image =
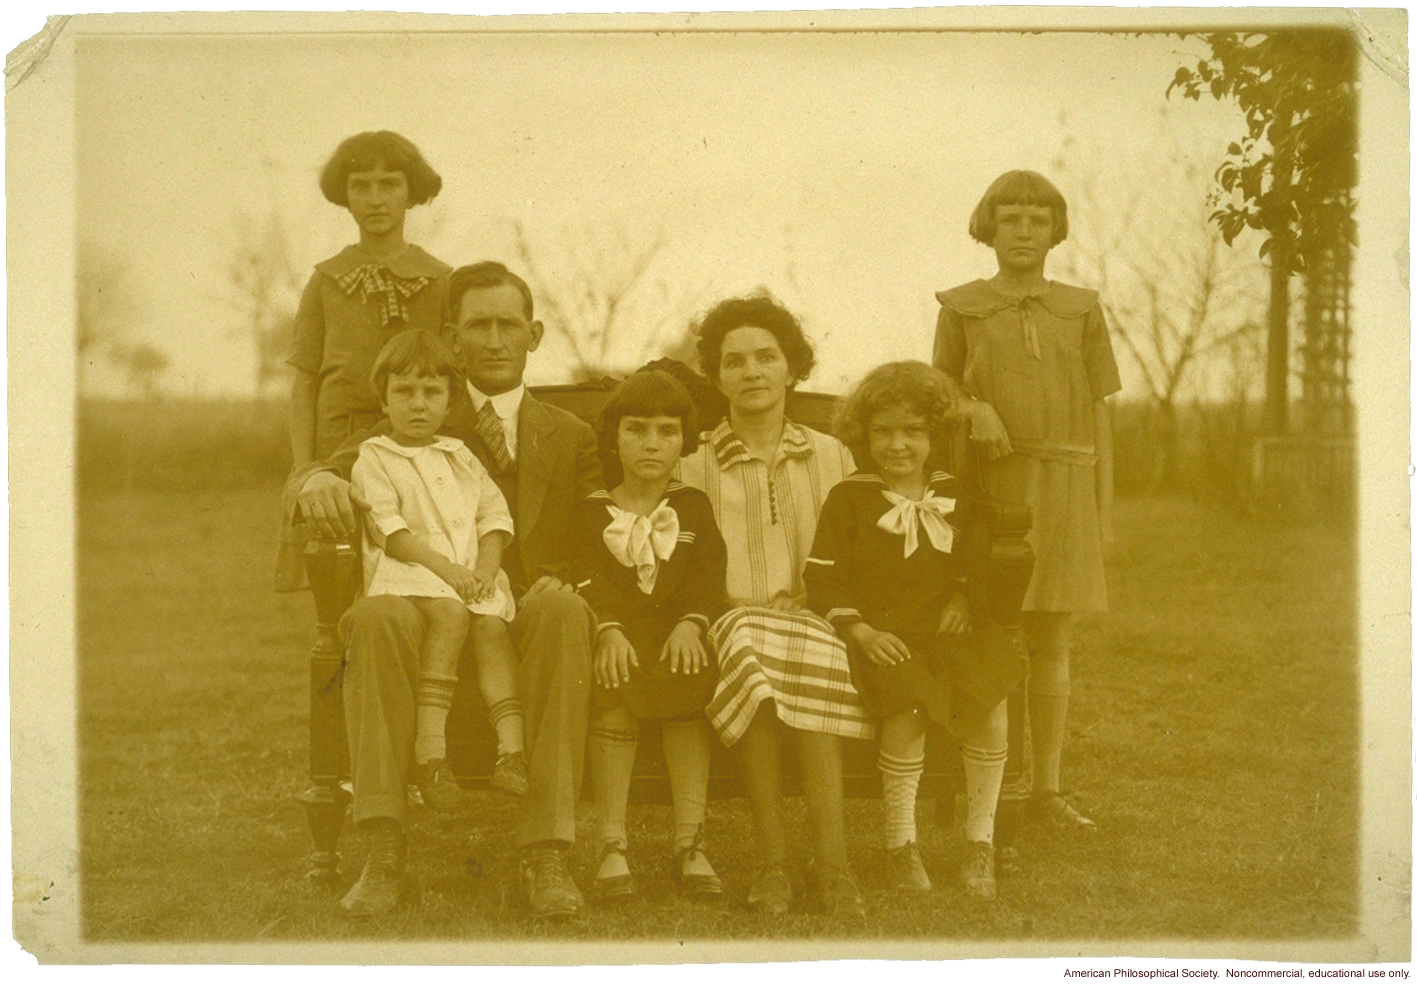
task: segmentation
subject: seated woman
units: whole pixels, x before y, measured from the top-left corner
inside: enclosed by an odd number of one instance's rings
[[[673,795],[676,886],[685,897],[709,901],[722,895],[722,885],[704,853],[702,836],[711,756],[711,735],[703,711],[714,691],[716,669],[704,643],[705,631],[724,609],[725,549],[705,494],[671,479],[683,451],[697,448],[693,403],[686,389],[666,372],[639,371],[618,385],[601,412],[600,440],[608,484],[578,505],[572,519],[572,580],[597,617],[589,749],[601,841],[599,868],[591,885],[594,898],[605,904],[634,897],[637,891],[627,863],[626,807],[642,720],[658,720]]]
[[[875,728],[853,685],[845,645],[825,620],[805,609],[803,573],[826,492],[855,470],[852,456],[840,442],[785,419],[786,391],[808,375],[815,358],[796,318],[769,296],[725,300],[710,311],[697,327],[702,368],[729,401],[729,417],[704,439],[698,451],[681,461],[682,482],[706,492],[727,545],[727,595],[731,609],[712,628],[708,637],[719,658],[719,682],[708,708],[709,720],[736,757],[751,803],[760,865],[747,900],[758,911],[781,915],[791,907],[793,894],[781,805],[780,746],[787,740],[800,758],[815,856],[807,876],[812,906],[822,911],[864,915],[864,900],[846,863],[840,737],[872,738]]]

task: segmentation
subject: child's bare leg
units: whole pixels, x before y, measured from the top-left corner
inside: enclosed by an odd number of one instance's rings
[[[479,689],[489,712],[489,718],[497,736],[499,756],[524,752],[524,713],[522,703],[516,692],[515,674],[517,659],[506,622],[497,617],[472,614],[469,640],[474,656]]]
[[[920,710],[910,709],[891,715],[883,720],[877,766],[882,771],[884,822],[883,826],[884,846],[888,851],[916,842],[916,802],[919,783],[923,773],[926,730],[926,717]]]
[[[587,740],[601,845],[613,843],[622,848],[627,847],[626,808],[638,743],[638,723],[624,705],[594,712]],[[625,859],[621,854],[608,854],[603,858],[597,878],[609,878],[629,873]]]
[[[699,839],[705,816],[711,754],[710,726],[702,715],[689,719],[664,721],[661,728],[663,748],[671,784],[675,825],[674,845],[676,852],[690,848]],[[684,858],[683,874],[714,874],[713,869],[703,854],[695,853]]]
[[[454,599],[420,597],[411,599],[424,618],[426,625],[422,648],[420,670],[416,701],[415,764],[426,764],[446,757],[445,725],[457,680],[458,661],[468,632],[469,614],[462,602]]]
[[[962,757],[964,764],[967,806],[964,833],[965,839],[971,842],[993,843],[994,821],[1007,754],[1007,704],[1001,701],[989,714],[981,725],[968,731],[962,745]]]
[[[1031,655],[1030,665],[1029,700],[1036,792],[1058,792],[1060,788],[1060,760],[1064,737],[1070,690],[1070,652],[1071,614],[1056,612],[1030,612],[1025,614],[1027,637]]]

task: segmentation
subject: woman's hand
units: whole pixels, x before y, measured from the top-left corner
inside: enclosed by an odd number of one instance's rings
[[[909,660],[911,656],[908,647],[893,634],[876,630],[863,621],[849,625],[845,632],[858,646],[863,654],[871,661],[880,666],[893,666]]]
[[[702,640],[702,626],[696,621],[684,620],[676,624],[665,643],[661,658],[669,662],[671,673],[690,675],[696,674],[708,665],[708,655]]]
[[[619,627],[611,627],[601,634],[597,643],[594,664],[594,674],[596,682],[604,688],[613,689],[628,681],[630,666],[639,667],[639,663],[633,647]]]
[[[937,633],[942,635],[962,633],[970,630],[970,622],[969,607],[966,597],[961,593],[955,593],[945,607],[941,615]]]
[[[990,459],[997,459],[1010,454],[1013,450],[1005,427],[994,408],[986,402],[975,400],[963,409],[970,422],[970,439],[981,447]]]
[[[803,607],[797,600],[790,596],[784,595],[779,595],[771,600],[768,604],[768,608],[776,611],[791,613],[802,611]]]

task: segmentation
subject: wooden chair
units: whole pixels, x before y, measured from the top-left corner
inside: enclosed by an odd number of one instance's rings
[[[342,652],[336,628],[342,614],[354,600],[361,584],[357,544],[318,540],[309,542],[304,555],[317,611],[316,640],[310,654],[310,785],[300,798],[305,805],[313,844],[307,877],[321,883],[337,879],[338,843],[350,796],[340,783],[349,776],[342,698]],[[987,592],[993,618],[1005,627],[1017,628],[1021,602],[1033,569],[1033,552],[1025,540],[1031,523],[1030,509],[984,496],[976,487],[974,495],[989,509],[992,541]],[[464,788],[486,788],[496,759],[496,743],[472,673],[462,674],[447,723],[448,758]],[[653,726],[645,724],[629,796],[634,804],[669,804],[670,794],[667,772]],[[920,785],[919,797],[945,800],[958,789],[957,745],[945,730],[932,730],[927,740],[927,772]],[[844,745],[844,790],[847,797],[880,797],[875,741],[847,740]],[[614,382],[600,381],[586,384],[531,388],[538,398],[593,422]],[[836,396],[802,392],[789,395],[788,416],[820,431],[829,431]],[[717,745],[711,767],[709,798],[719,799],[743,796],[741,783],[725,749]],[[974,472],[965,428],[956,429],[948,469],[970,485]],[[793,759],[785,759],[784,791],[792,795],[802,790]]]

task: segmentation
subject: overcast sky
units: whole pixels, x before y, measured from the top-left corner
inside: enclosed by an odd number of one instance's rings
[[[679,324],[720,296],[766,286],[799,313],[819,349],[819,368],[808,386],[836,391],[884,358],[929,358],[937,290],[993,272],[992,253],[967,238],[967,216],[992,178],[1019,166],[1056,174],[1060,152],[1089,167],[1101,188],[1124,182],[1142,160],[1167,153],[1157,114],[1170,112],[1169,128],[1208,175],[1241,124],[1232,107],[1165,99],[1166,84],[1194,42],[1167,35],[966,33],[352,34],[84,36],[79,43],[77,110],[80,239],[127,259],[144,318],[132,331],[172,357],[164,388],[182,394],[245,393],[252,387],[254,361],[247,341],[231,332],[237,318],[220,297],[240,215],[284,218],[301,272],[357,237],[348,213],[322,200],[317,171],[340,140],[361,130],[391,128],[411,138],[445,179],[434,205],[411,210],[407,237],[453,265],[491,257],[513,263],[509,222],[522,222],[551,279],[570,280],[557,259],[596,240],[665,238],[652,282],[634,308],[635,325]],[[552,342],[528,370],[533,382],[565,381],[567,362]],[[646,339],[623,340],[613,357],[633,365]],[[89,381],[98,391],[117,386],[101,369]],[[1067,195],[1077,171],[1057,176]]]

